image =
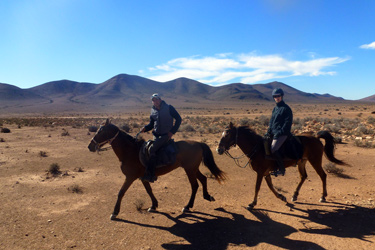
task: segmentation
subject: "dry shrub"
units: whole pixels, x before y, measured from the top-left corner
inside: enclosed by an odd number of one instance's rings
[[[48,157],[47,152],[44,151],[40,151],[39,154],[39,156],[43,157],[47,157],[47,155]]]
[[[63,133],[62,131],[61,136],[69,136],[70,135],[68,131],[64,129],[63,128]]]
[[[324,165],[324,169],[329,173],[339,176],[343,174],[344,170],[340,168],[336,167],[337,166],[333,163],[330,162]]]
[[[75,184],[70,187],[68,187],[68,191],[70,191],[70,192],[79,194],[83,193],[83,187],[82,189],[79,185]]]
[[[88,128],[89,132],[91,132],[95,133],[98,129],[98,127],[94,126],[89,126]]]
[[[143,210],[144,202],[144,201],[140,199],[138,199],[134,202],[134,206],[135,205],[138,212],[142,212],[144,209]]]
[[[1,128],[1,133],[10,133],[11,132],[10,129],[6,128]]]
[[[51,164],[47,172],[49,173],[47,174],[50,174],[55,177],[61,174],[60,167],[57,163],[52,163],[54,164]]]
[[[195,130],[192,125],[188,124],[184,124],[180,126],[179,131],[184,132],[195,132]]]

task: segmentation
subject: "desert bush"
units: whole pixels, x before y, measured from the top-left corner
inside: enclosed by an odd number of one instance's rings
[[[139,199],[137,199],[134,203],[135,206],[137,211],[142,212],[143,208],[145,202],[143,200]]]
[[[129,125],[130,124],[123,124],[120,128],[124,131],[128,133],[129,133],[131,129]]]
[[[336,133],[340,133],[341,127],[339,124],[327,124],[325,125],[324,126],[324,130],[328,130],[330,132]]]
[[[48,157],[47,152],[44,151],[40,151],[39,154],[39,156],[43,157],[47,157],[47,155]]]
[[[94,132],[95,133],[98,129],[98,127],[96,126],[89,126],[88,128],[89,132]]]
[[[0,138],[0,142],[5,142],[4,138]]]
[[[6,128],[1,128],[1,133],[10,133],[11,132],[10,129]]]
[[[372,129],[368,129],[365,125],[361,124],[355,129],[355,135],[357,136],[361,136],[365,134],[365,135],[368,134],[372,134],[373,132],[373,130]]]
[[[76,184],[73,185],[69,187],[68,186],[68,191],[70,191],[70,192],[79,194],[83,193],[83,188]]]
[[[260,125],[264,126],[268,126],[270,121],[270,118],[264,115],[261,115],[258,119]]]
[[[370,115],[367,119],[367,123],[370,124],[375,125],[375,118],[371,116]]]
[[[60,167],[57,163],[52,163],[54,164],[51,164],[47,172],[53,176],[56,176],[61,174]]]
[[[375,148],[375,144],[373,142],[365,140],[355,140],[354,143],[354,145],[358,147],[369,148]]]
[[[249,119],[245,117],[246,118],[241,118],[239,122],[239,125],[242,126],[249,126],[250,124],[250,119]]]
[[[61,136],[69,136],[70,135],[68,131],[64,129],[63,128],[63,133],[62,131]]]
[[[215,125],[214,126],[210,126],[207,128],[207,132],[209,133],[213,133],[212,134],[221,132],[221,129],[219,128]]]
[[[337,166],[333,163],[330,162],[324,165],[324,169],[329,173],[336,175],[343,175],[341,174],[345,171],[343,169],[336,167]]]
[[[179,131],[184,132],[194,132],[195,130],[192,125],[188,124],[184,124],[180,126]]]

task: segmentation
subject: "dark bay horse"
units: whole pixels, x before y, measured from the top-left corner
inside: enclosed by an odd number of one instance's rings
[[[145,169],[139,159],[139,152],[145,140],[138,140],[120,129],[116,126],[110,123],[108,119],[98,130],[88,147],[91,152],[95,152],[108,142],[111,146],[121,163],[121,170],[126,178],[118,194],[118,198],[111,217],[112,221],[119,213],[122,199],[125,193],[134,181],[144,175]],[[193,141],[177,141],[176,145],[178,149],[178,153],[176,157],[176,162],[172,165],[164,166],[156,169],[155,174],[157,176],[163,175],[181,166],[185,171],[191,184],[192,192],[188,204],[184,207],[183,212],[188,211],[193,207],[195,198],[199,185],[197,180],[200,181],[203,187],[203,198],[209,201],[214,201],[214,197],[210,196],[207,190],[207,178],[199,171],[199,167],[202,161],[214,176],[216,180],[220,182],[225,180],[225,174],[219,169],[214,160],[212,152],[207,144]],[[151,199],[152,205],[149,209],[149,211],[155,210],[158,206],[158,202],[153,193],[149,182],[142,182],[147,192]]]
[[[257,173],[254,198],[253,202],[248,205],[247,209],[251,210],[257,203],[257,199],[263,177],[264,177],[270,189],[275,195],[278,198],[285,202],[286,202],[286,198],[275,190],[272,183],[270,172],[274,170],[275,165],[275,161],[266,158],[263,140],[261,136],[256,134],[253,130],[246,126],[235,127],[231,122],[224,131],[216,151],[221,155],[229,150],[233,146],[237,145],[249,159],[253,170]],[[335,158],[334,153],[335,144],[333,136],[327,131],[320,131],[317,137],[305,135],[298,136],[304,148],[303,156],[301,160],[284,160],[285,168],[294,165],[298,165],[298,169],[300,174],[300,181],[291,200],[296,202],[300,189],[307,177],[305,166],[308,160],[322,180],[323,188],[322,196],[319,202],[325,202],[327,194],[326,185],[326,174],[322,167],[322,157],[324,152],[328,160],[339,165],[347,165],[346,163]],[[325,139],[325,145],[322,144],[319,138]]]

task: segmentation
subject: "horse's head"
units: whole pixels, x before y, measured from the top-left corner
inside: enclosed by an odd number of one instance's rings
[[[237,139],[238,133],[237,129],[233,124],[231,121],[228,127],[227,126],[223,133],[218,146],[216,150],[220,156],[221,155],[230,149],[230,147],[235,146],[237,143]]]
[[[93,152],[97,151],[103,146],[107,143],[111,144],[113,140],[115,140],[118,135],[120,131],[115,125],[111,124],[109,119],[107,119],[105,123],[102,125],[100,127],[91,141],[88,147],[91,152]]]

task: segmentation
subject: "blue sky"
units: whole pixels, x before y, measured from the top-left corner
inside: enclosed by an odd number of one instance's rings
[[[29,88],[51,81],[66,79],[81,82],[100,83],[120,73],[137,75],[163,82],[182,77],[190,78],[214,86],[240,82],[249,84],[279,81],[305,92],[322,94],[326,93],[354,100],[375,94],[375,1],[367,0],[225,0],[191,0],[187,1],[169,0],[148,1],[92,0],[1,0],[0,5],[0,82],[24,88]]]

